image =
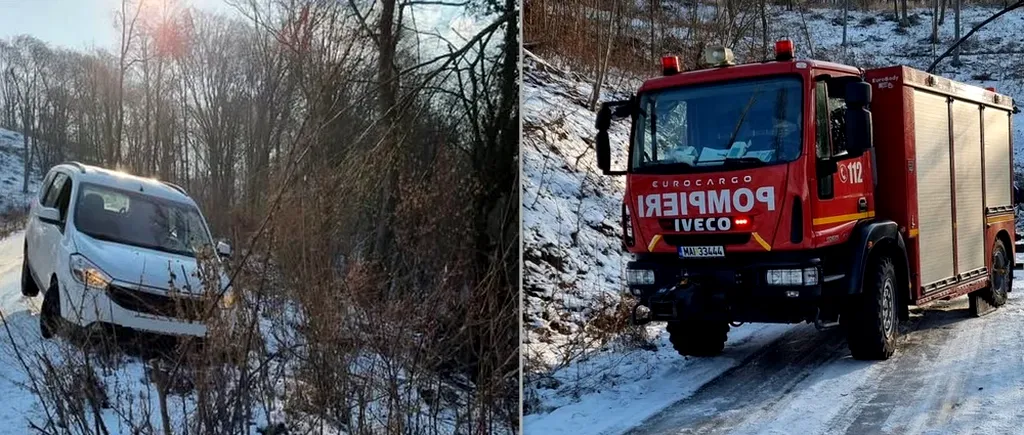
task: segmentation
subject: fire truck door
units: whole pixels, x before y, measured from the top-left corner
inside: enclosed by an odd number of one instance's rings
[[[827,77],[815,83],[815,103],[816,197],[812,204],[812,227],[816,238],[820,233],[824,238],[815,242],[819,246],[832,244],[840,240],[827,230],[855,221],[873,216],[874,212],[872,195],[873,185],[870,154],[865,153],[857,157],[848,157],[844,121],[846,107],[844,95],[846,84],[858,77]]]

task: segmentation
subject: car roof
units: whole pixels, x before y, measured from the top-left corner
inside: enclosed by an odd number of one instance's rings
[[[186,194],[182,188],[176,185],[151,178],[141,177],[123,172],[74,162],[56,165],[53,169],[61,169],[70,175],[72,180],[124,190],[133,191],[169,200],[196,206],[194,200]]]

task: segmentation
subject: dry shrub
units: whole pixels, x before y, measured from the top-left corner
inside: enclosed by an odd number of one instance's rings
[[[13,207],[1,212],[0,213],[0,239],[4,239],[12,233],[19,230],[23,229],[26,223],[28,212],[27,208],[17,207]]]

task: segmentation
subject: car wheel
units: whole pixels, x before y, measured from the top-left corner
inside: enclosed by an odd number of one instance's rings
[[[38,295],[39,291],[38,287],[30,274],[30,270],[27,257],[23,261],[23,265],[21,275],[21,291],[24,296],[30,297],[34,297]]]
[[[42,337],[48,339],[53,337],[58,332],[61,319],[60,306],[60,296],[58,282],[53,282],[47,290],[45,294],[40,313],[40,329]]]

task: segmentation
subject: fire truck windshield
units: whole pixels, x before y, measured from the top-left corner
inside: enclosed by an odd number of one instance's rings
[[[640,110],[635,123],[630,169],[634,173],[676,173],[703,172],[742,167],[759,166],[793,161],[800,155],[802,140],[802,97],[801,82],[798,77],[787,76],[688,86],[643,93],[640,97]]]

